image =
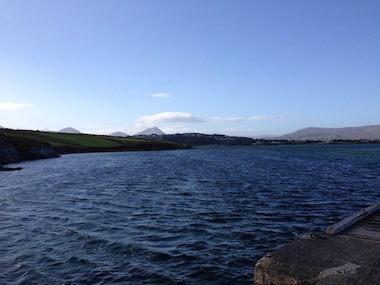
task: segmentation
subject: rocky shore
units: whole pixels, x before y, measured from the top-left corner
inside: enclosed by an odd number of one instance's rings
[[[71,134],[48,132],[22,130],[0,129],[0,171],[20,170],[20,167],[13,168],[3,166],[8,164],[21,162],[22,161],[42,159],[59,157],[61,154],[72,153],[105,152],[134,151],[172,150],[187,149],[191,147],[167,141],[144,138],[122,138],[106,136],[79,134]]]
[[[6,164],[17,163],[22,161],[49,158],[59,157],[60,155],[52,146],[46,143],[31,139],[12,137],[0,134],[0,171],[19,170],[21,169],[19,167],[13,168],[3,166]]]

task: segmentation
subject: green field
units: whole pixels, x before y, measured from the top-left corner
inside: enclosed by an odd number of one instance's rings
[[[37,131],[4,129],[0,129],[0,134],[13,138],[38,141],[50,144],[54,148],[63,153],[68,152],[83,152],[106,151],[118,151],[141,150],[159,150],[182,149],[186,147],[175,143],[159,140],[155,140],[147,138],[126,138],[96,135],[82,134],[73,134]]]

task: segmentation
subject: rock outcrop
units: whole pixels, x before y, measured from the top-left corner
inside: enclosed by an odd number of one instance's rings
[[[0,134],[0,166],[5,164],[21,162],[21,161],[47,158],[58,157],[60,156],[58,152],[50,145],[47,143],[31,139],[12,137],[6,135]]]
[[[2,164],[11,163],[15,163],[21,161],[20,155],[19,154],[15,146],[13,145],[8,137],[4,135],[0,134],[0,165]]]

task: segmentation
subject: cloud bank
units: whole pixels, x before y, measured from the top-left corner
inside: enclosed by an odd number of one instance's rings
[[[25,104],[9,102],[3,102],[5,103],[0,103],[0,110],[17,110],[33,106],[33,104]]]
[[[164,123],[195,123],[206,122],[206,121],[191,114],[192,113],[178,112],[162,112],[164,113],[159,113],[154,115],[142,116],[137,119],[137,123],[144,125],[152,126],[157,124]]]
[[[157,126],[166,133],[190,133],[194,132],[203,133],[227,133],[231,135],[248,136],[252,136],[260,130],[252,126],[260,126],[260,122],[272,120],[283,120],[287,118],[287,116],[281,115],[260,115],[241,117],[200,117],[188,112],[163,112],[152,115],[141,116],[137,119],[133,128],[129,129],[127,133],[135,133],[147,128],[155,127]],[[229,126],[224,126],[225,123]]]
[[[283,118],[283,116],[265,115],[256,115],[258,116],[240,117],[215,117],[211,119],[211,121],[218,122],[253,122],[257,121],[270,120],[279,119]]]
[[[173,96],[171,93],[157,93],[149,95],[152,97],[161,98],[167,98]]]
[[[139,127],[148,126],[155,126],[159,124],[163,124],[190,123],[208,123],[229,122],[233,123],[246,122],[252,122],[270,120],[274,120],[283,119],[285,116],[265,115],[261,115],[245,117],[214,117],[206,119],[204,118],[198,117],[190,113],[184,112],[163,112],[158,114],[143,116],[139,117],[136,122]]]

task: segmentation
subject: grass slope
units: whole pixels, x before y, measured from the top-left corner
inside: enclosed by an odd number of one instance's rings
[[[72,134],[22,130],[0,129],[0,133],[10,137],[14,137],[34,140],[49,143],[52,147],[61,152],[67,152],[71,153],[78,152],[112,151],[144,150],[162,150],[181,149],[186,148],[181,145],[175,143],[158,140],[135,138],[125,138],[95,135],[81,134]]]

